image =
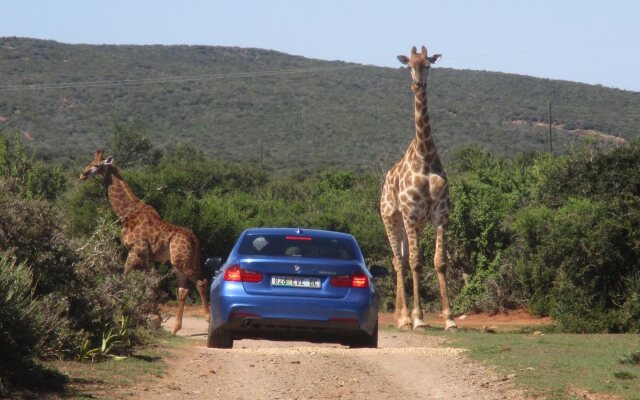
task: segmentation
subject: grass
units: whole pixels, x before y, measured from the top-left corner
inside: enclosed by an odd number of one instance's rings
[[[533,397],[542,397],[550,399],[570,399],[579,398],[578,393],[586,392],[619,397],[623,399],[640,399],[640,365],[621,362],[640,350],[640,335],[618,335],[596,334],[588,335],[547,333],[542,335],[509,333],[490,334],[474,331],[459,331],[452,339],[450,345],[468,349],[471,357],[489,365],[494,365],[500,373],[517,375],[514,381],[516,385],[525,389]]]
[[[126,397],[128,389],[139,383],[162,377],[167,371],[166,357],[171,357],[171,351],[184,343],[185,339],[178,337],[171,336],[167,334],[161,338],[158,346],[154,346],[143,349],[135,354],[122,360],[108,360],[101,362],[56,361],[47,363],[47,367],[53,368],[67,375],[69,382],[64,392],[51,394],[52,398],[79,399],[99,398],[104,399]]]

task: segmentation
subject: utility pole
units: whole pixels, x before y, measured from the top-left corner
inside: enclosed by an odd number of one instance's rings
[[[553,155],[552,138],[552,113],[551,102],[551,98],[549,98],[548,105],[548,125],[549,153]]]

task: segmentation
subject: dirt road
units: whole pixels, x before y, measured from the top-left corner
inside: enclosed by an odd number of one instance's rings
[[[211,349],[206,348],[207,324],[201,317],[186,314],[179,335],[191,338],[194,344],[181,349],[169,361],[170,373],[158,381],[141,383],[128,393],[130,398],[178,399],[335,399],[519,399],[523,397],[521,392],[512,388],[508,377],[500,376],[490,369],[471,361],[463,351],[443,346],[443,339],[415,333],[380,329],[379,349],[351,349],[340,345],[248,340],[237,340],[231,350]],[[172,327],[173,321],[172,317],[164,323],[166,328]]]

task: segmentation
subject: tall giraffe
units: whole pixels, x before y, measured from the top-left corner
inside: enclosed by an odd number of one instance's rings
[[[388,171],[381,193],[380,211],[393,254],[392,262],[397,275],[396,304],[395,316],[398,327],[407,327],[412,325],[414,329],[426,326],[423,320],[423,313],[420,306],[419,277],[422,267],[422,258],[419,252],[418,243],[419,237],[428,221],[432,224],[435,230],[435,243],[434,266],[438,277],[443,317],[446,321],[445,330],[455,330],[456,326],[450,311],[445,274],[446,266],[446,255],[444,251],[445,230],[448,224],[449,204],[449,196],[447,179],[432,136],[427,106],[427,77],[431,64],[436,62],[442,56],[438,53],[428,58],[426,49],[423,45],[421,53],[416,53],[416,47],[412,48],[410,57],[398,56],[398,60],[409,68],[413,79],[412,90],[415,95],[415,136],[401,160]],[[403,277],[407,260],[412,273],[413,287],[413,309],[409,318]]]
[[[188,282],[192,283],[197,289],[201,297],[206,320],[209,321],[209,303],[206,293],[208,282],[200,261],[199,240],[191,230],[171,224],[163,220],[154,208],[137,198],[114,164],[111,156],[103,160],[103,150],[96,150],[94,159],[79,176],[82,181],[96,175],[103,176],[110,204],[122,225],[121,240],[128,251],[128,255],[124,268],[125,275],[134,268],[147,269],[150,261],[170,262],[178,282],[177,298],[178,302],[178,311],[172,332],[174,334],[181,329],[184,306],[189,290]]]

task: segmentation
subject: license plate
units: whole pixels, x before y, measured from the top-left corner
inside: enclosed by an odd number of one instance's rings
[[[272,276],[271,281],[272,286],[293,287],[300,288],[304,288],[321,289],[321,278],[305,277],[283,276]]]

